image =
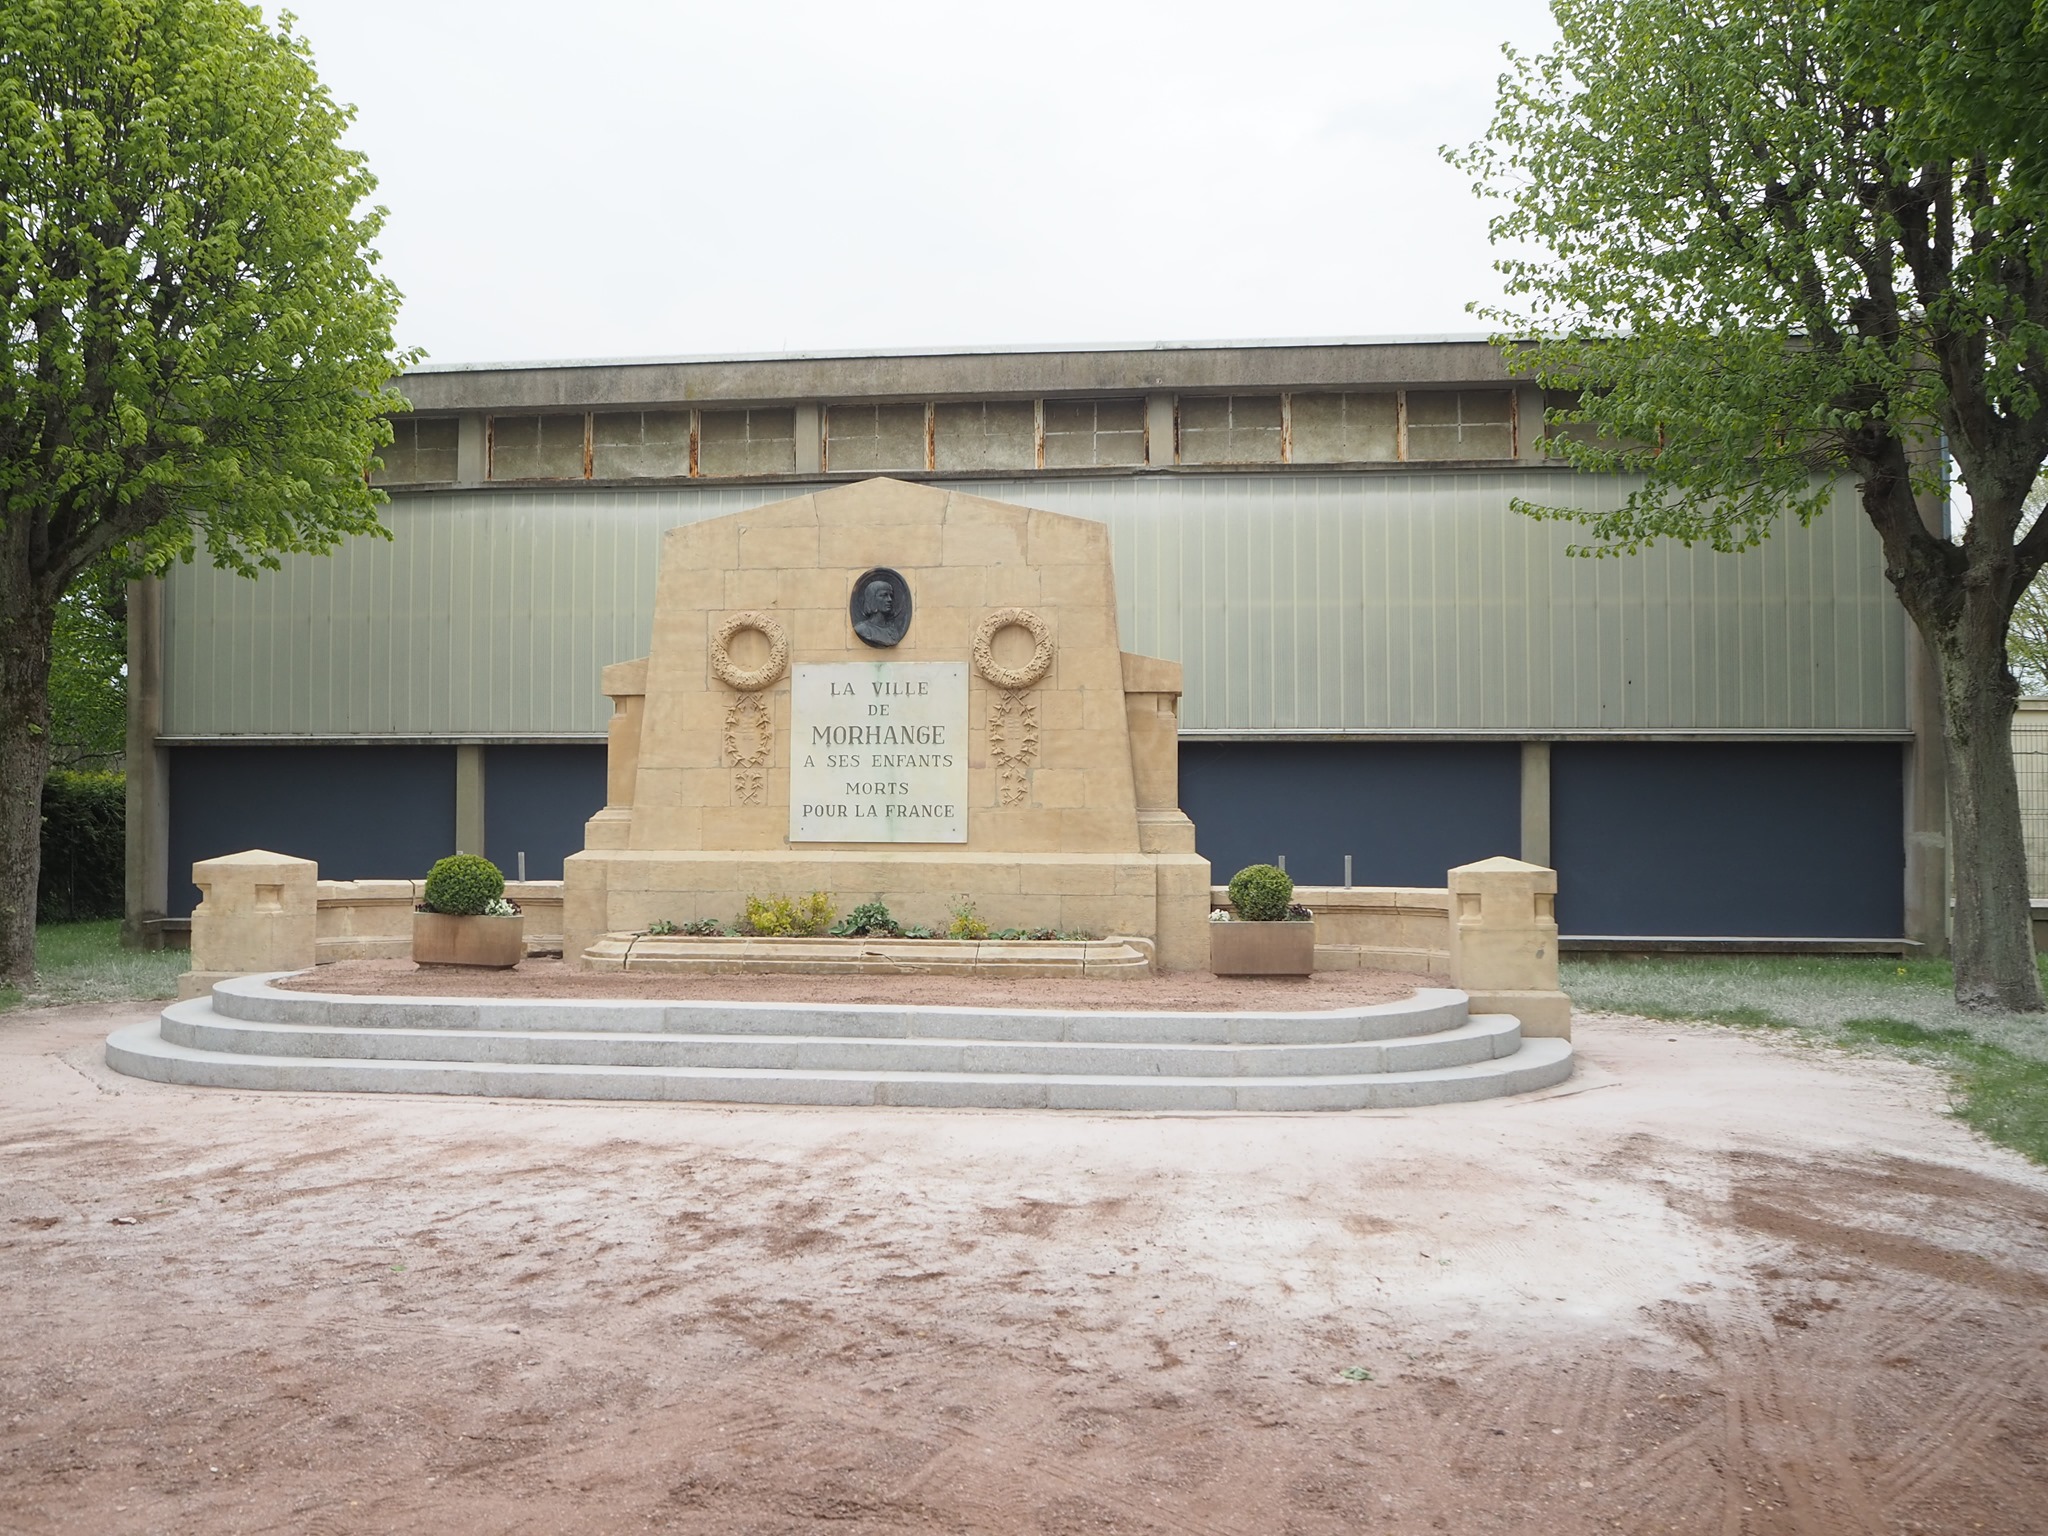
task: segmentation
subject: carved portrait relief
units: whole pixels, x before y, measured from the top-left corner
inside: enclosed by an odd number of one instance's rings
[[[888,568],[875,568],[864,573],[854,582],[849,604],[849,611],[855,634],[867,645],[889,649],[899,644],[907,633],[912,617],[911,595],[906,581],[899,572]]]

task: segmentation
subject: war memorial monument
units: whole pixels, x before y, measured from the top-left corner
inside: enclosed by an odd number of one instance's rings
[[[1208,972],[1222,896],[1177,795],[1179,664],[1121,651],[1108,529],[1103,523],[879,477],[676,527],[665,534],[648,655],[603,668],[610,700],[607,797],[559,882],[520,886],[529,947],[545,952],[552,910],[565,965],[591,972],[724,975],[719,998],[352,995],[273,983],[328,958],[406,955],[401,929],[417,894],[414,881],[319,881],[312,863],[256,850],[200,863],[188,997],[109,1040],[108,1062],[133,1075],[200,1084],[598,1098],[1129,1110],[1338,1109],[1451,1102],[1547,1087],[1570,1075],[1569,1002],[1558,988],[1553,872],[1503,857],[1452,870],[1439,890],[1299,889],[1314,916],[1313,967],[1415,972],[1434,982],[1397,1001],[1307,1008],[1278,980],[1256,1006],[1073,1008],[748,1000],[748,973],[1134,978]],[[818,894],[838,907],[883,904],[919,937],[759,937],[716,931],[750,900]],[[922,937],[965,910],[981,925],[971,937]]]

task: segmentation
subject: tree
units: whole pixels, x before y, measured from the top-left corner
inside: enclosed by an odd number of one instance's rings
[[[389,383],[408,361],[391,339],[399,295],[373,268],[382,210],[364,207],[375,180],[339,139],[350,117],[317,80],[305,42],[231,0],[0,0],[0,582],[0,984],[32,968],[40,787],[48,762],[52,636],[66,592],[90,571],[108,581],[160,569],[202,547],[213,562],[251,576],[289,551],[324,551],[352,533],[380,531],[365,468],[389,434],[384,413],[404,407]]]
[[[1593,535],[1582,555],[1626,554],[1662,538],[1733,552],[1755,546],[1781,518],[1818,516],[1837,476],[1852,476],[1881,543],[1888,581],[1931,652],[1939,681],[1953,836],[1956,998],[1966,1006],[2033,1011],[2043,1007],[2031,942],[2024,853],[2009,733],[2017,691],[2005,654],[2009,615],[2048,554],[2048,519],[2027,526],[2021,507],[2048,450],[2048,137],[2042,134],[2048,19],[2023,0],[1552,0],[1562,39],[1551,53],[1509,57],[1487,139],[1451,157],[1506,207],[1491,221],[1509,301],[1492,312],[1513,365],[1579,397],[1551,446],[1581,469],[1641,476],[1640,487],[1611,515],[1525,504],[1531,516],[1579,520]],[[1929,525],[1915,499],[1937,491],[1944,443],[1974,507],[1955,535]]]
[[[87,573],[63,596],[53,626],[49,686],[49,768],[68,770],[103,770],[120,768],[126,748],[126,583],[118,574]]]

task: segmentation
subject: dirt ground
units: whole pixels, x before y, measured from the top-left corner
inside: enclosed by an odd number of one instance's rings
[[[6,1532],[1011,1532],[1319,1536],[1361,1532],[2048,1532],[2048,1178],[1943,1118],[1940,1080],[1919,1068],[1705,1029],[1584,1019],[1581,1076],[1542,1097],[1426,1111],[1295,1117],[1165,1118],[975,1112],[739,1109],[256,1094],[171,1088],[111,1076],[97,1063],[101,1036],[137,1010],[78,1009],[0,1016],[0,1522]]]
[[[324,965],[279,984],[287,989],[392,996],[450,996],[698,999],[940,1005],[960,1007],[1097,1008],[1130,1011],[1212,1009],[1290,1011],[1380,1003],[1408,997],[1417,986],[1443,985],[1425,976],[1370,970],[1320,972],[1299,978],[1220,977],[1207,973],[1167,973],[1131,979],[1001,978],[909,974],[880,976],[623,974],[573,970],[559,960],[528,960],[511,970],[419,966],[408,960],[351,960]]]

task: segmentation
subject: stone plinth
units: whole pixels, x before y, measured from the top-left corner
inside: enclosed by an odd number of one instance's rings
[[[1555,902],[1556,871],[1502,856],[1452,869],[1447,876],[1452,910],[1450,929],[1450,967],[1453,983],[1469,994],[1473,1011],[1510,1013],[1521,1020],[1524,1034],[1534,1037],[1570,1038],[1570,999],[1560,990]]]
[[[1129,934],[1152,940],[1163,971],[1206,967],[1209,869],[1177,804],[1177,664],[1120,651],[1107,527],[1098,523],[880,478],[677,528],[665,535],[649,656],[606,667],[601,687],[614,700],[606,807],[587,824],[586,847],[565,865],[564,954],[580,961],[601,936],[666,920],[734,919],[747,898],[829,893],[842,911],[878,899],[904,924],[942,925],[951,906],[967,897],[991,926]],[[896,645],[872,645],[862,635],[891,635],[906,608],[910,622]],[[802,799],[792,806],[792,773],[801,767]]]
[[[191,916],[191,970],[179,978],[180,997],[199,996],[220,979],[247,974],[303,969],[315,964],[317,939],[317,865],[312,861],[262,850],[251,850],[194,863],[191,875],[203,898]]]

